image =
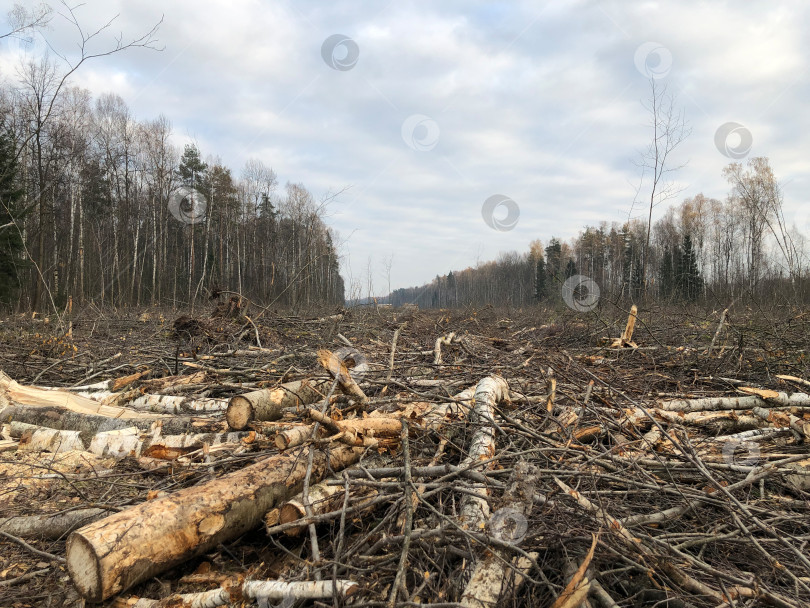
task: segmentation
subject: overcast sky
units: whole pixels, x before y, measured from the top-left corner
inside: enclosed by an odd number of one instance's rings
[[[258,158],[275,169],[281,182],[303,182],[317,198],[347,189],[329,205],[326,222],[340,233],[343,277],[364,280],[370,257],[377,294],[388,292],[385,261],[392,258],[392,288],[423,284],[437,275],[496,258],[502,251],[527,251],[531,239],[573,238],[584,225],[626,220],[630,214],[640,175],[634,161],[650,140],[649,116],[640,103],[649,95],[650,75],[676,95],[693,132],[673,157],[673,164],[689,163],[675,175],[684,189],[678,200],[701,193],[723,199],[729,190],[720,172],[732,160],[766,155],[784,187],[786,215],[810,233],[809,171],[810,95],[810,5],[803,1],[683,1],[421,2],[227,2],[139,0],[135,2],[89,0],[75,13],[88,30],[119,14],[105,41],[122,32],[125,38],[144,33],[164,15],[158,34],[160,52],[137,49],[86,64],[72,81],[96,94],[111,91],[120,95],[141,121],[164,113],[173,124],[177,145],[195,141],[204,155],[217,155],[238,176],[247,158]],[[69,52],[76,39],[65,20],[56,16],[46,34],[56,48]],[[20,52],[13,41],[0,51],[0,75],[14,79],[13,58]]]

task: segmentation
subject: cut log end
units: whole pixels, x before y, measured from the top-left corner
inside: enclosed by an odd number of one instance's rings
[[[253,407],[249,400],[243,396],[237,395],[230,399],[226,412],[226,420],[230,428],[236,430],[244,430],[253,418]]]
[[[279,523],[283,524],[293,522],[305,517],[306,513],[304,506],[296,501],[289,501],[280,508],[279,515]],[[301,527],[293,528],[286,530],[286,535],[291,536],[298,536],[303,532],[304,528],[302,525]]]
[[[68,539],[66,549],[66,558],[68,570],[75,587],[84,598],[91,602],[101,602],[103,598],[103,589],[100,568],[100,563],[96,556],[92,546],[84,537],[74,532]]]

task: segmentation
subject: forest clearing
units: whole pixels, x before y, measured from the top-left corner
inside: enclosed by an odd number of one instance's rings
[[[5,4],[0,36],[0,608],[499,608],[804,608],[810,601],[810,214],[807,112],[809,8],[799,3],[613,2],[333,3],[311,2],[37,2]]]
[[[810,599],[810,565],[807,558],[810,403],[806,346],[810,315],[794,310],[701,313],[695,309],[577,313],[541,309],[433,310],[363,307],[312,317],[281,316],[233,299],[214,308],[212,315],[114,314],[90,310],[69,320],[30,314],[5,318],[0,326],[3,345],[0,542],[0,595],[3,606],[80,606],[84,600],[120,607],[267,605],[444,606],[693,606],[805,606]]]

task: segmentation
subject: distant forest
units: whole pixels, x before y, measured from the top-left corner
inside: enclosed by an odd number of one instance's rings
[[[88,91],[71,85],[72,76],[86,61],[135,48],[152,48],[154,29],[127,42],[120,38],[108,50],[89,55],[86,44],[100,32],[85,35],[69,6],[63,5],[79,32],[79,58],[25,55],[15,74],[0,82],[0,304],[9,310],[63,310],[70,302],[117,306],[168,305],[180,308],[222,292],[235,292],[262,303],[294,310],[346,304],[344,282],[339,273],[337,236],[323,221],[330,195],[317,201],[303,184],[288,183],[282,188],[272,167],[259,159],[249,160],[236,175],[213,154],[192,144],[179,151],[172,143],[172,125],[166,116],[137,120],[120,96],[109,93],[93,99]],[[570,277],[583,274],[598,286],[603,300],[623,302],[652,298],[664,303],[708,301],[714,305],[747,298],[807,302],[810,296],[806,237],[783,216],[783,192],[766,157],[729,164],[722,173],[730,189],[724,201],[697,195],[667,209],[663,217],[649,224],[665,190],[657,180],[666,172],[666,157],[687,134],[678,116],[653,104],[653,123],[662,127],[664,147],[650,160],[655,177],[647,219],[585,227],[575,239],[533,240],[528,251],[502,254],[497,260],[437,277],[430,284],[396,290],[377,302],[414,303],[426,308],[475,305],[520,306],[560,301],[562,284]],[[0,39],[31,34],[45,27],[54,13],[46,4],[31,9],[17,4],[8,17],[13,29]],[[651,79],[651,101],[665,99]]]
[[[344,286],[338,270],[335,236],[322,220],[324,201],[316,201],[303,184],[288,184],[280,191],[274,171],[260,160],[249,160],[237,177],[213,155],[203,159],[201,150],[190,144],[181,152],[171,144],[172,127],[166,116],[139,122],[118,95],[106,94],[93,101],[88,91],[65,84],[61,89],[57,67],[46,58],[26,62],[17,83],[3,83],[0,100],[0,299],[15,309],[62,309],[70,297],[76,304],[91,300],[101,305],[185,305],[219,288],[234,290],[258,301],[291,308],[344,303]]]
[[[665,215],[651,226],[647,266],[642,274],[647,222],[640,220],[586,227],[570,243],[552,237],[545,246],[536,239],[525,253],[503,253],[497,260],[437,277],[427,285],[393,290],[390,300],[395,307],[410,302],[425,308],[451,307],[468,305],[525,306],[540,302],[560,302],[563,282],[573,275],[585,275],[599,286],[602,300],[631,303],[646,298],[662,303],[708,302],[712,305],[727,305],[733,300],[746,301],[767,299],[776,302],[808,302],[810,298],[810,277],[806,236],[795,226],[786,221],[783,211],[783,194],[767,158],[750,158],[746,163],[731,163],[722,172],[731,189],[723,202],[699,194],[667,209]]]

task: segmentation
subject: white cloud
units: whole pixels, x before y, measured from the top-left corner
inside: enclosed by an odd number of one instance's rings
[[[490,259],[507,249],[525,250],[531,238],[573,237],[584,225],[627,218],[638,176],[632,161],[649,140],[648,119],[641,106],[649,86],[634,64],[634,52],[644,42],[655,41],[669,48],[674,62],[666,81],[690,119],[692,134],[673,160],[690,162],[676,177],[687,186],[682,195],[726,196],[721,170],[730,161],[714,148],[714,132],[724,122],[738,121],[752,131],[752,155],[767,155],[784,186],[787,217],[803,217],[810,164],[806,137],[810,121],[804,107],[810,87],[807,65],[808,8],[794,2],[710,3],[688,0],[679,3],[602,1],[393,3],[239,2],[227,4],[148,0],[136,3],[89,1],[77,13],[88,28],[120,12],[110,34],[141,34],[166,13],[158,35],[165,50],[159,53],[136,49],[86,64],[74,81],[97,94],[109,91],[122,95],[138,118],[149,119],[163,112],[173,123],[178,144],[195,138],[205,153],[218,155],[238,175],[245,160],[258,157],[277,171],[281,182],[303,182],[318,196],[352,185],[330,205],[330,221],[347,241],[345,251],[356,276],[371,254],[376,265],[393,253],[392,286],[417,285],[439,274]],[[511,197],[520,205],[521,217],[515,230],[501,234],[487,227],[479,213],[484,200],[497,192]],[[401,123],[413,113],[430,116],[440,128],[437,146],[427,153],[414,151],[401,139]],[[361,53],[354,69],[333,71],[321,58],[321,42],[335,32],[354,38]],[[70,49],[76,35],[57,19],[48,35],[58,48]],[[10,51],[0,49],[0,74],[13,79]]]

